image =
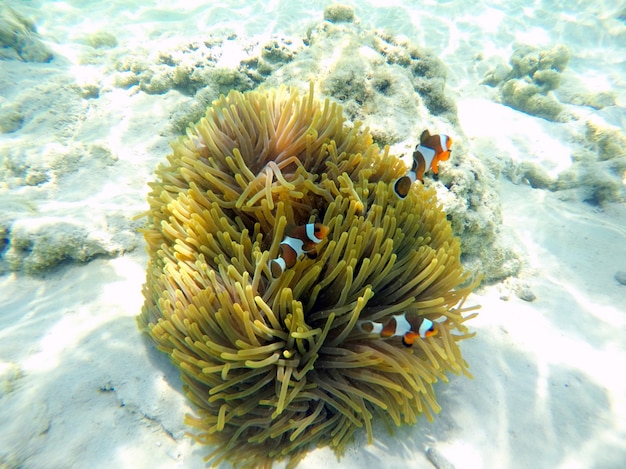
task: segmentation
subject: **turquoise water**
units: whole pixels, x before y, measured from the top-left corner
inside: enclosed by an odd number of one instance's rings
[[[454,376],[436,389],[443,409],[434,422],[401,429],[392,438],[380,427],[371,447],[360,434],[340,463],[328,449],[313,451],[300,467],[407,467],[616,468],[626,466],[626,389],[620,371],[626,355],[623,273],[626,269],[626,1],[488,1],[472,4],[460,0],[433,2],[351,2],[356,22],[323,23],[324,8],[334,2],[189,2],[174,6],[169,2],[3,2],[0,42],[0,468],[88,467],[203,467],[204,451],[185,436],[184,413],[194,411],[183,395],[177,371],[138,334],[134,319],[141,308],[147,258],[137,216],[147,209],[145,197],[156,166],[169,153],[169,143],[221,93],[284,83],[306,89],[312,80],[319,95],[341,102],[349,119],[364,120],[380,143],[399,155],[409,154],[424,127],[448,133],[455,139],[454,155],[438,177],[428,176],[463,243],[467,268],[484,274],[488,282],[470,301],[484,306],[471,326],[479,335],[461,346],[475,380]]]

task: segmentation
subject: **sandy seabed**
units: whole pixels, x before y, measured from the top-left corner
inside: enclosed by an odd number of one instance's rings
[[[371,446],[360,433],[339,463],[330,449],[313,450],[298,467],[577,468],[626,468],[626,284],[626,211],[625,198],[626,173],[614,172],[626,155],[581,166],[581,183],[564,188],[554,182],[582,156],[601,152],[585,129],[598,128],[622,142],[626,117],[626,4],[594,2],[584,7],[574,2],[484,3],[469,10],[461,0],[428,5],[357,6],[355,12],[361,23],[397,31],[433,51],[448,67],[447,88],[458,109],[457,134],[463,134],[467,150],[492,170],[503,213],[500,235],[523,261],[516,275],[479,288],[469,300],[483,307],[470,324],[477,336],[460,344],[474,379],[452,376],[449,382],[435,385],[442,410],[433,423],[401,428],[391,437],[380,427]],[[54,58],[40,63],[9,56],[0,62],[0,114],[5,131],[0,136],[0,220],[3,238],[0,284],[0,468],[105,468],[202,468],[205,451],[186,436],[182,416],[193,411],[183,394],[177,370],[138,333],[134,318],[140,311],[147,258],[134,216],[146,210],[145,196],[155,167],[166,155],[174,121],[190,98],[174,89],[148,93],[138,85],[118,86],[123,76],[105,58],[145,46],[167,48],[210,31],[235,31],[243,48],[260,43],[262,34],[302,35],[309,23],[320,22],[326,2],[313,2],[305,7],[261,2],[205,6],[199,1],[175,12],[144,4],[135,8],[123,1],[91,8],[79,2],[13,2],[14,9],[37,24],[37,37]],[[557,95],[567,117],[550,120],[504,106],[498,88],[480,84],[485,74],[508,61],[518,41],[546,51],[563,42],[572,54]],[[105,46],[107,35],[89,36],[94,31],[109,31],[117,39]],[[223,60],[241,53],[236,48],[223,54]],[[407,147],[414,144],[413,135],[403,135]],[[545,188],[537,182],[537,172],[547,179]],[[233,23],[235,13],[248,19]]]

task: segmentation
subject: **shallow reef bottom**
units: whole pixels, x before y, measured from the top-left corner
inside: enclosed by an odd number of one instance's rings
[[[148,197],[150,208],[144,233],[150,257],[144,289],[145,303],[137,324],[180,370],[186,394],[197,407],[197,415],[185,417],[196,441],[211,447],[205,460],[215,465],[226,460],[239,467],[270,467],[274,461],[287,458],[291,468],[313,447],[329,446],[340,456],[357,430],[364,427],[369,441],[373,440],[372,422],[377,419],[389,427],[416,423],[422,413],[430,420],[440,409],[432,387],[437,380],[447,381],[447,372],[469,375],[457,343],[471,335],[464,322],[475,314],[463,303],[476,284],[460,263],[460,246],[433,191],[416,182],[403,201],[393,191],[393,182],[408,171],[401,159],[374,144],[370,133],[358,123],[348,124],[339,104],[315,99],[311,88],[307,94],[283,87],[224,95],[208,109],[205,117],[172,145],[173,151],[158,169]],[[278,256],[287,227],[321,222],[330,229],[325,240],[316,247],[316,255],[302,257],[275,279],[267,264]],[[403,312],[432,320],[436,333],[405,348],[400,337],[383,338],[360,329],[360,321],[384,322]]]

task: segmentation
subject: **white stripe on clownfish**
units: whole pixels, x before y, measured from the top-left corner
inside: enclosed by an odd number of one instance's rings
[[[311,256],[316,254],[316,245],[322,242],[327,235],[329,230],[326,226],[319,223],[307,223],[309,224],[299,226],[289,225],[285,228],[284,237],[280,244],[280,252],[278,257],[269,261],[269,266],[271,274],[275,278],[279,277],[286,269],[294,266],[298,258],[303,254]]]
[[[414,313],[402,313],[404,314],[393,315],[384,323],[380,322],[365,320],[357,322],[361,330],[369,334],[379,335],[381,338],[402,337],[403,344],[408,347],[412,346],[415,339],[419,338],[423,339],[435,335],[436,331],[433,321],[427,318],[419,316]]]

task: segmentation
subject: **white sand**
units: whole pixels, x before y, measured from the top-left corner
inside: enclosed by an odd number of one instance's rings
[[[183,396],[177,370],[139,334],[134,319],[144,302],[141,292],[147,256],[129,218],[145,209],[146,183],[168,150],[168,138],[158,134],[166,128],[169,116],[185,98],[175,91],[156,96],[111,87],[112,70],[76,63],[86,46],[75,41],[88,32],[107,28],[123,46],[191,37],[212,28],[230,27],[243,35],[266,33],[300,34],[309,22],[319,20],[325,1],[294,8],[276,4],[235,2],[246,20],[234,23],[227,7],[204,7],[202,2],[186,2],[187,8],[171,11],[144,3],[131,8],[128,2],[109,2],[100,7],[85,7],[77,2],[39,2],[37,9],[15,7],[32,18],[57,58],[47,65],[0,61],[0,106],[19,100],[29,120],[18,132],[0,135],[0,163],[6,165],[8,156],[23,162],[25,174],[38,164],[51,179],[45,189],[0,180],[0,216],[18,217],[13,229],[49,236],[80,232],[87,255],[108,254],[85,264],[67,263],[38,277],[9,272],[0,277],[0,468],[200,468],[204,451],[184,435],[183,415],[193,410]],[[626,288],[614,279],[616,271],[626,271],[626,205],[616,201],[600,208],[558,192],[530,188],[522,179],[513,185],[504,168],[498,181],[503,207],[505,239],[518,246],[526,261],[518,278],[480,289],[470,300],[483,306],[478,317],[470,323],[478,336],[461,344],[475,380],[452,376],[450,382],[436,385],[442,409],[434,423],[399,429],[393,437],[377,426],[375,445],[368,446],[361,434],[339,463],[327,448],[311,452],[299,467],[579,468],[626,468]],[[524,114],[493,101],[493,90],[478,84],[488,66],[468,59],[478,53],[507,62],[515,39],[548,47],[560,41],[571,47],[573,58],[567,71],[571,86],[614,92],[618,103],[626,104],[626,25],[616,19],[616,2],[593,2],[584,10],[573,1],[558,9],[545,0],[534,10],[518,1],[477,7],[460,0],[412,8],[364,6],[355,11],[363,23],[394,28],[439,54],[449,66],[449,89],[458,102],[460,123],[473,153],[497,159],[534,161],[556,174],[570,165],[571,155],[585,147],[579,136],[586,118],[608,116],[609,123],[618,123],[623,110],[598,112],[581,106],[569,109],[580,118],[561,125]],[[64,87],[69,83],[86,84],[101,83],[100,97],[86,101],[73,99]],[[533,302],[520,299],[516,293],[536,296]]]

